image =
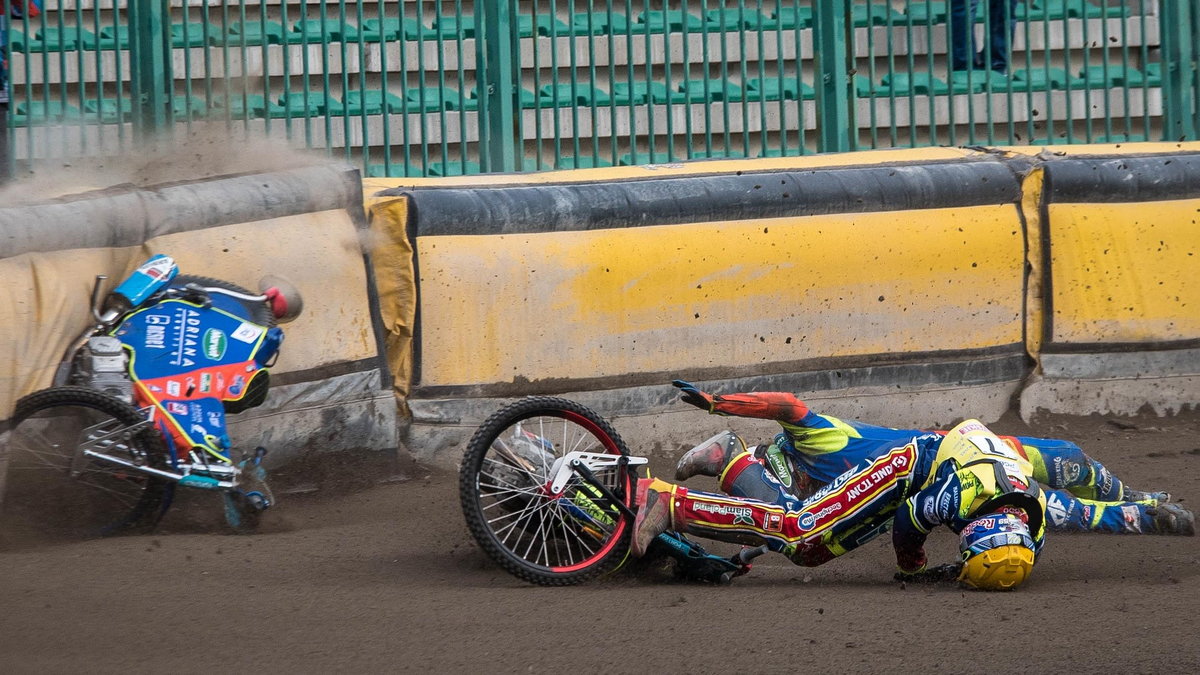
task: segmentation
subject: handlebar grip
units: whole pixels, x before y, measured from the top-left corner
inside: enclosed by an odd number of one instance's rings
[[[770,551],[767,545],[760,545],[762,546],[751,548],[743,548],[735,557],[738,562],[744,565],[748,564],[754,559]]]

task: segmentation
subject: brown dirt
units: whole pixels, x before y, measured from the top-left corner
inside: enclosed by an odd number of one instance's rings
[[[259,535],[233,536],[209,532],[201,514],[215,515],[213,502],[179,503],[156,534],[0,552],[0,673],[197,671],[318,672],[338,671],[533,672],[938,672],[1062,672],[1199,673],[1200,538],[1052,534],[1032,579],[1017,592],[988,594],[948,586],[903,588],[891,580],[893,561],[886,536],[818,569],[799,568],[776,556],[763,557],[750,574],[727,588],[682,584],[658,574],[626,575],[577,587],[550,589],[523,584],[489,563],[469,539],[459,510],[454,476],[410,466],[401,469],[411,479],[355,490],[286,495]],[[1171,418],[1048,417],[1037,424],[1038,434],[1072,438],[1137,488],[1168,488],[1184,506],[1200,502],[1200,413]],[[931,559],[954,555],[954,537],[943,530],[930,537]],[[1007,418],[992,426],[1000,433],[1029,433],[1019,421]],[[663,474],[672,460],[656,456],[655,468]]]

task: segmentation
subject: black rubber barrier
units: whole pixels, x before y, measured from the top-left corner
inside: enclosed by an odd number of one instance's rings
[[[1200,197],[1200,154],[1171,154],[1157,156],[1075,157],[1045,162],[1045,203],[1103,203],[1146,202]]]
[[[880,212],[1014,203],[1020,199],[1020,185],[1012,170],[997,158],[984,158],[943,162],[824,168],[811,170],[744,172],[733,174],[673,176],[633,180],[513,186],[395,188],[378,194],[410,196],[417,236],[488,234],[570,231],[848,213]]]

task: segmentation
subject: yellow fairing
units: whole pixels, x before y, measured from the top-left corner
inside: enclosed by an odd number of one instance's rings
[[[1022,583],[1031,573],[1034,562],[1034,552],[1023,546],[1011,544],[985,551],[972,557],[964,563],[959,580],[975,588],[983,590],[1013,590]]]

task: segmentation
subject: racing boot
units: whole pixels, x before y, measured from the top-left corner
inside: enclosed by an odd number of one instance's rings
[[[1153,510],[1155,532],[1159,534],[1190,536],[1195,536],[1195,518],[1193,513],[1176,504],[1168,503],[1159,503]]]
[[[701,475],[719,477],[735,456],[746,451],[745,443],[731,431],[723,431],[696,446],[683,455],[677,463],[675,478],[682,481],[696,475]]]
[[[1155,505],[1171,502],[1171,495],[1166,492],[1146,492],[1129,488],[1130,487],[1124,486],[1122,496],[1122,501],[1135,502]]]
[[[632,531],[632,554],[636,557],[643,556],[657,537],[672,527],[672,511],[671,502],[675,486],[656,479],[639,479],[634,502],[638,508]]]

